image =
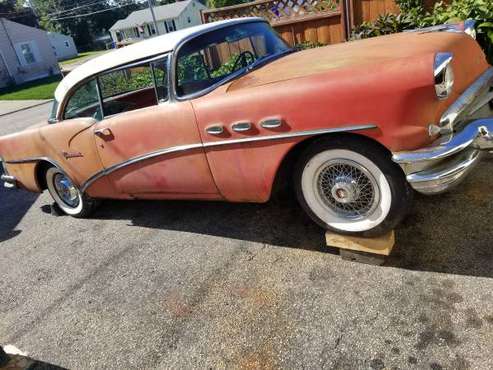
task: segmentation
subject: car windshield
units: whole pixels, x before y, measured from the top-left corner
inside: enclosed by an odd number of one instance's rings
[[[178,96],[185,96],[198,93],[218,84],[222,83],[239,74],[244,73],[256,66],[274,59],[279,56],[291,51],[289,47],[266,22],[251,22],[222,28],[197,37],[185,44],[178,52],[176,68],[176,90]]]

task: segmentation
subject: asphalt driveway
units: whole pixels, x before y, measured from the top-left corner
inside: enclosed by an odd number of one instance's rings
[[[13,345],[34,357],[63,367],[80,369],[97,368],[228,368],[427,369],[493,369],[493,242],[491,176],[493,161],[491,157],[479,165],[472,176],[452,193],[431,198],[418,196],[408,218],[396,233],[397,245],[386,266],[380,267],[342,261],[335,250],[324,247],[323,232],[304,216],[295,202],[289,198],[261,205],[205,202],[140,202],[106,201],[92,219],[84,220],[52,216],[46,213],[50,200],[47,194],[34,195],[19,191],[0,190],[0,343]],[[18,117],[0,118],[0,133],[19,128]],[[22,111],[22,124],[27,125],[40,116],[40,111]]]

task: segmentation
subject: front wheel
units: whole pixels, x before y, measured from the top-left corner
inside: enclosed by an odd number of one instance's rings
[[[89,216],[93,211],[97,204],[95,200],[82,193],[62,171],[55,167],[50,167],[46,173],[46,182],[48,190],[54,200],[64,213],[74,217],[81,218]]]
[[[298,161],[295,173],[295,186],[298,199],[302,207],[313,220],[322,227],[340,234],[367,236],[377,236],[392,230],[403,218],[409,209],[412,198],[412,192],[399,166],[391,161],[390,153],[369,139],[355,136],[339,136],[319,139],[307,148]]]

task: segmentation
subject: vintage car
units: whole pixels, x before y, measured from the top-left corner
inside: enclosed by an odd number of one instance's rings
[[[244,18],[201,25],[154,38],[102,55],[78,67],[64,78],[57,87],[51,116],[46,122],[21,132],[0,138],[5,187],[20,187],[37,193],[47,189],[63,212],[76,217],[87,217],[101,199],[175,199],[218,200],[234,202],[267,202],[275,190],[285,188],[291,183],[303,209],[319,226],[340,233],[372,236],[382,234],[395,227],[408,211],[414,190],[426,194],[440,193],[458,183],[491,147],[493,70],[474,38],[474,31],[470,23],[409,32],[301,51],[291,49],[265,21],[259,18]]]

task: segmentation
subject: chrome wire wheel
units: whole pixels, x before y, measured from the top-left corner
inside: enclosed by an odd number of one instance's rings
[[[392,196],[389,183],[382,171],[374,162],[367,157],[355,151],[346,149],[330,149],[313,154],[307,161],[302,169],[301,176],[301,194],[308,208],[326,227],[335,231],[347,233],[359,233],[371,230],[379,226],[386,218],[389,213],[392,202]]]
[[[375,179],[368,170],[356,162],[340,158],[326,162],[320,167],[317,174],[314,178],[314,186],[317,187],[318,195],[323,202],[336,214],[349,219],[361,219],[372,213],[375,209],[380,199],[380,193],[377,183]]]

